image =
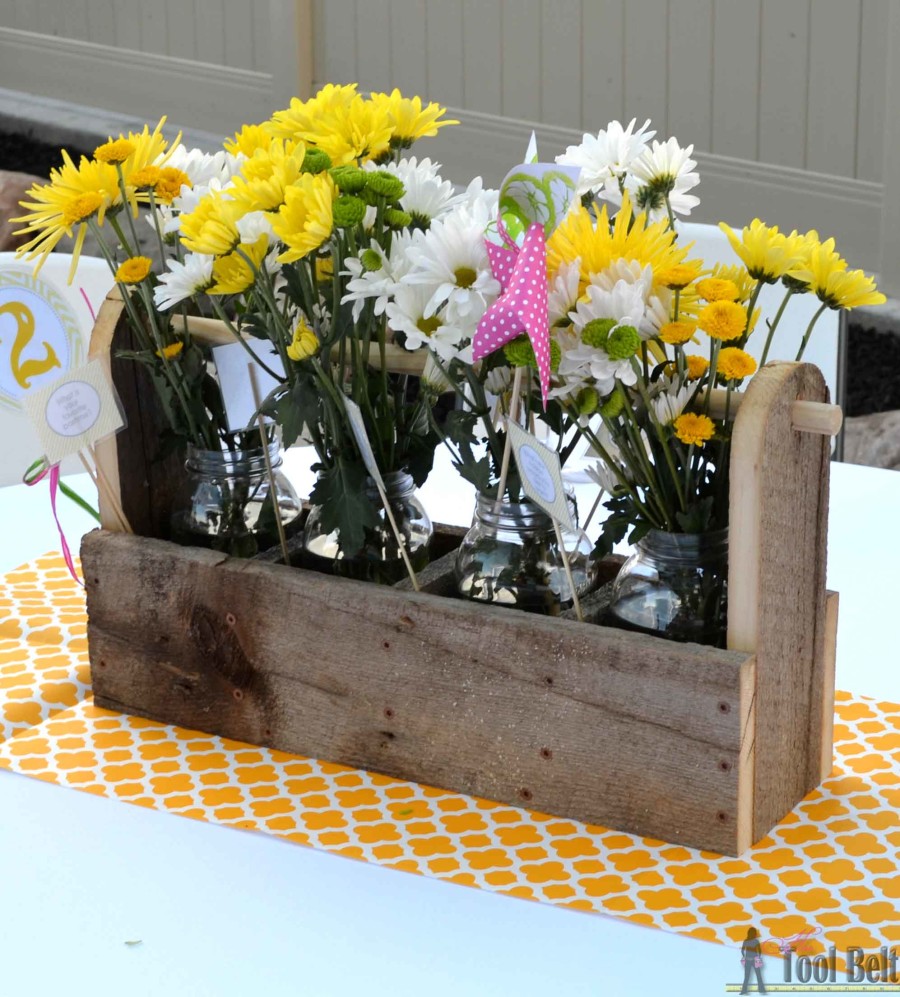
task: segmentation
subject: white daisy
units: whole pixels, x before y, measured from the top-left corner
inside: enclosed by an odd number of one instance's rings
[[[223,184],[228,182],[232,174],[231,163],[232,157],[223,150],[210,155],[198,148],[188,149],[182,144],[178,144],[165,165],[181,170],[190,178],[193,187],[209,185],[211,181],[216,180]]]
[[[643,275],[635,283],[624,279],[618,279],[611,289],[593,283],[588,286],[585,298],[578,301],[574,310],[569,313],[576,331],[580,334],[587,323],[595,319],[614,319],[617,324],[625,324],[638,328],[644,316],[645,308],[646,279]],[[652,281],[652,272],[648,266],[649,276]]]
[[[347,257],[344,261],[345,269],[341,275],[351,277],[347,284],[347,289],[341,303],[353,302],[353,320],[357,321],[367,300],[375,298],[374,315],[380,315],[384,313],[387,302],[410,267],[408,250],[421,234],[417,232],[405,230],[394,234],[389,256],[375,239],[371,240],[369,248],[361,253],[359,257]],[[381,266],[371,265],[377,256]]]
[[[183,262],[173,259],[168,260],[168,270],[159,276],[159,281],[154,290],[154,304],[161,310],[166,310],[206,290],[213,282],[213,267],[214,257],[210,255],[188,253]]]
[[[497,396],[501,395],[510,389],[513,378],[512,370],[508,366],[503,365],[491,369],[485,377],[484,385],[488,393]]]
[[[675,391],[663,391],[650,401],[654,416],[658,423],[665,426],[675,421],[683,412],[694,392],[694,387],[686,385],[679,390]]]
[[[559,268],[548,292],[548,302],[549,324],[551,328],[562,322],[576,305],[579,295],[580,271],[580,257],[569,263],[563,263]]]
[[[236,227],[240,235],[242,243],[254,243],[264,234],[270,242],[274,241],[274,234],[268,214],[262,211],[255,211],[248,213],[236,221]]]
[[[490,217],[489,206],[483,201],[476,201],[433,222],[427,232],[421,233],[421,239],[410,245],[407,251],[412,267],[402,280],[407,283],[426,286],[430,293],[425,317],[431,317],[446,303],[450,320],[468,325],[476,324],[500,292],[500,284],[493,276],[484,240],[484,232]]]
[[[649,119],[635,132],[636,118],[624,129],[619,121],[612,121],[596,135],[585,134],[580,145],[568,147],[565,153],[556,157],[556,163],[580,168],[581,172],[577,187],[579,197],[591,193],[596,193],[610,181],[618,183],[618,179],[624,177],[633,163],[645,150],[648,142],[656,133],[648,130],[650,125]]]
[[[591,275],[591,285],[610,292],[618,282],[624,282],[640,289],[644,302],[644,311],[640,320],[631,322],[644,340],[656,335],[662,325],[669,321],[669,307],[671,303],[671,292],[667,289],[659,289],[655,295],[651,293],[653,285],[653,269],[649,264],[642,269],[638,261],[617,259],[601,272]]]
[[[443,361],[448,362],[457,357],[460,337],[459,330],[446,324],[440,315],[426,314],[430,296],[428,286],[404,284],[397,287],[392,300],[387,303],[386,310],[388,324],[393,331],[403,333],[405,337],[405,346],[409,351],[425,347],[433,349]]]
[[[373,163],[367,163],[364,168],[372,170],[383,169],[398,177],[404,185],[405,191],[400,200],[400,207],[412,216],[413,224],[421,228],[427,228],[432,220],[442,215],[459,200],[460,195],[454,195],[454,186],[450,181],[444,180],[439,174],[440,164],[434,163],[428,158],[418,161],[416,157],[410,157],[395,163],[391,162],[378,167]]]
[[[687,192],[699,184],[699,176],[695,169],[698,163],[690,158],[693,151],[692,145],[682,149],[675,138],[670,138],[664,143],[656,141],[632,165],[626,185],[636,210],[646,212],[649,220],[653,222],[668,218],[666,196],[673,213],[687,216],[700,203],[699,198]],[[621,205],[621,193],[617,185],[607,185],[604,194],[604,198]]]

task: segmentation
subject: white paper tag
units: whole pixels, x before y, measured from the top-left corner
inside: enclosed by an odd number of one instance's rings
[[[370,475],[377,483],[381,491],[384,491],[384,483],[369,440],[361,411],[358,405],[350,399],[345,397],[344,401],[353,434],[359,447],[364,464]]]
[[[573,532],[576,528],[571,517],[565,493],[558,454],[544,445],[515,422],[510,421],[507,425],[512,450],[526,495],[540,507],[565,530]]]
[[[25,394],[23,405],[36,430],[47,461],[53,466],[67,456],[89,447],[122,429],[125,425],[119,401],[102,362],[96,359],[83,366],[72,370],[52,383]]]
[[[239,342],[214,347],[212,351],[226,414],[229,430],[236,431],[251,428],[255,424],[256,408],[248,368],[250,360],[247,352]],[[248,339],[245,341],[251,352],[276,373],[283,377],[284,371],[280,356],[268,340]],[[264,370],[262,366],[256,365],[257,381],[261,398],[265,399],[269,393],[281,383]]]

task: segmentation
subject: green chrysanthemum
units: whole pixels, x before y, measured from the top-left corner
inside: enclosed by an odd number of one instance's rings
[[[376,171],[366,174],[368,188],[374,193],[390,201],[398,201],[406,191],[401,179],[386,171]]]
[[[640,348],[641,340],[637,330],[632,326],[624,325],[616,328],[609,335],[605,349],[612,360],[619,361],[627,359],[635,355]]]
[[[358,167],[351,165],[345,165],[332,168],[329,172],[332,179],[339,190],[343,193],[356,194],[363,190],[366,186],[368,174]]]
[[[600,412],[602,416],[608,419],[616,418],[622,411],[624,407],[624,400],[620,391],[614,391],[603,403],[600,407]]]
[[[369,248],[364,250],[360,257],[360,261],[366,271],[376,271],[381,269],[383,265],[382,257],[375,249]]]
[[[348,228],[358,225],[362,220],[366,211],[366,204],[359,197],[343,194],[334,201],[332,209],[335,227]]]
[[[577,409],[579,416],[589,416],[598,410],[599,402],[599,395],[595,388],[588,387],[579,392],[575,400]]]
[[[301,167],[301,171],[307,173],[317,174],[322,172],[331,168],[332,162],[327,153],[320,149],[314,148],[309,148],[306,152]]]
[[[412,216],[407,212],[397,208],[388,208],[384,214],[385,223],[392,229],[400,229],[408,227],[412,224]]]
[[[611,331],[615,326],[617,322],[613,319],[594,319],[586,324],[582,331],[581,337],[584,344],[591,347],[605,349]]]
[[[523,334],[504,345],[503,352],[508,363],[513,367],[529,367],[537,371],[537,362],[533,347],[527,335]],[[557,341],[550,340],[550,363],[552,372],[557,370],[561,359],[561,351]]]

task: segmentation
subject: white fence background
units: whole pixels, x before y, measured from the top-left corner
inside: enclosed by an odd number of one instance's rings
[[[359,81],[363,89],[399,88],[448,104],[463,123],[420,149],[444,161],[446,173],[458,181],[480,171],[493,183],[520,157],[533,123],[547,156],[614,118],[651,118],[658,132],[695,145],[702,171],[700,220],[723,218],[742,224],[755,214],[789,228],[816,228],[835,237],[852,263],[880,272],[888,288],[900,294],[900,199],[885,198],[900,149],[900,2],[885,0],[189,0],[0,0],[0,85],[148,117],[167,112],[171,120],[224,134],[285,104],[290,94],[327,81]]]

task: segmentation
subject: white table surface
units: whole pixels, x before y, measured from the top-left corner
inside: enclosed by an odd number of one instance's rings
[[[205,824],[0,772],[0,994],[222,997],[253,995],[276,997],[532,995],[714,995],[743,978],[736,950],[612,919],[515,899],[362,863],[288,843],[269,836]],[[828,586],[841,591],[837,687],[896,701],[900,696],[895,631],[897,585],[892,581],[900,555],[900,473],[837,464],[832,466]],[[45,487],[0,489],[0,572],[58,546]],[[433,519],[462,523],[470,517],[471,497],[443,465],[421,492]],[[62,512],[72,544],[92,521],[63,500]],[[288,468],[301,489],[309,482],[306,452],[289,454]],[[766,980],[780,979],[780,963],[767,959]],[[85,475],[70,480],[87,492]]]

